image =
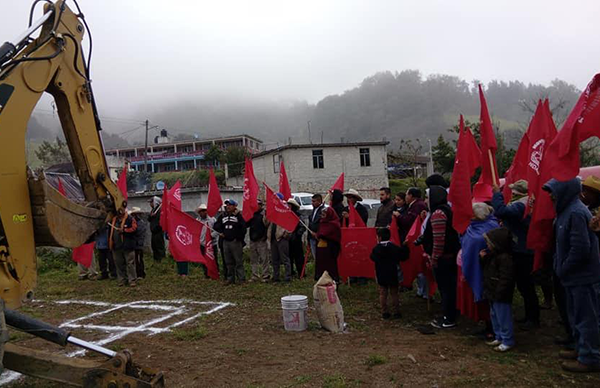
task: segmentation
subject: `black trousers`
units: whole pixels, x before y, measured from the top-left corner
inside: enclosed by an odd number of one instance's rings
[[[301,241],[290,241],[289,248],[289,252],[292,268],[292,273],[300,277],[304,263],[304,255],[302,243]]]
[[[110,249],[98,249],[98,261],[100,272],[103,277],[111,276],[112,277],[116,277],[117,275],[115,263]]]
[[[516,265],[516,286],[524,301],[525,315],[526,320],[536,323],[539,323],[540,319],[540,310],[538,297],[536,291],[534,279],[532,272],[533,268],[534,256],[526,253],[519,253],[515,252],[514,257]]]
[[[135,251],[135,255],[136,273],[138,278],[144,278],[146,277],[144,260],[143,257],[143,250],[141,249],[136,249]]]
[[[560,280],[554,272],[553,280],[554,290],[554,296],[556,304],[559,314],[561,320],[566,334],[569,339],[573,339],[573,335],[571,327],[569,322],[567,305],[566,298],[566,291]]]
[[[443,315],[448,321],[455,322],[456,318],[456,308],[457,272],[456,257],[450,258],[442,258],[438,260],[438,266],[434,270],[434,274],[440,294],[441,294]]]

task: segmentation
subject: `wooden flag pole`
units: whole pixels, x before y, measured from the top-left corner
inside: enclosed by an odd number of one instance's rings
[[[489,148],[488,150],[488,153],[491,170],[492,177],[494,186],[500,185],[496,175],[496,171],[495,166],[493,160],[492,152]]]

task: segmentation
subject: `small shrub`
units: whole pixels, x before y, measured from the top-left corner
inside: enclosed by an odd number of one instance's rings
[[[189,329],[174,329],[172,332],[172,337],[177,341],[196,341],[206,337],[207,333],[203,327],[197,325]]]
[[[370,355],[365,362],[365,366],[366,365],[370,368],[379,365],[385,364],[387,361],[386,357],[379,355]]]

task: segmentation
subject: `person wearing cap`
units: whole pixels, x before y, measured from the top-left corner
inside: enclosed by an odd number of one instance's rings
[[[214,225],[217,220],[213,217],[208,216],[206,204],[202,204],[195,210],[198,214],[197,220],[207,227],[203,228],[200,237],[200,247],[202,255],[206,255],[207,241],[207,233],[210,233],[211,240],[210,241],[213,252],[214,257],[216,258],[218,252],[217,243],[219,235],[214,229]],[[204,274],[204,278],[209,278],[208,273],[207,267],[203,264],[201,264]]]
[[[592,220],[593,223],[598,221],[597,213],[600,206],[600,178],[590,175],[582,183],[582,191],[580,197],[582,201],[588,208],[594,217]],[[600,229],[597,226],[593,229]]]
[[[527,203],[529,199],[528,194],[528,181],[521,179],[509,185],[512,195],[509,203],[506,205],[502,190],[497,186],[493,187],[492,205],[494,209],[495,216],[509,229],[516,241],[513,251],[516,268],[516,282],[518,291],[522,296],[524,301],[525,315],[524,319],[516,321],[522,323],[520,327],[523,331],[538,328],[540,324],[540,306],[535,287],[534,278],[532,274],[534,258],[533,251],[526,246],[527,236],[531,219],[531,215],[525,213]]]
[[[292,276],[301,277],[304,265],[304,256],[302,240],[303,235],[306,229],[302,223],[298,222],[297,226],[290,236],[289,245],[289,253],[292,271]],[[301,217],[300,210],[300,204],[291,197],[287,202],[291,209],[299,218]]]
[[[109,242],[109,246],[113,253],[117,271],[118,286],[126,286],[135,287],[137,276],[135,262],[135,256],[134,251],[136,247],[135,232],[137,228],[137,221],[129,214],[126,209],[120,208],[117,215],[113,218],[110,224]]]
[[[248,222],[250,244],[249,242],[251,267],[251,281],[256,281],[267,282],[270,276],[270,264],[267,240],[267,229],[270,223],[266,218],[263,201],[258,198],[258,208],[251,219]]]
[[[270,223],[267,229],[267,239],[269,251],[271,252],[271,261],[273,272],[271,281],[275,283],[280,282],[280,268],[282,264],[284,268],[284,282],[290,282],[292,272],[291,265],[289,240],[293,231],[289,231],[280,226],[273,223]]]
[[[135,258],[136,274],[138,279],[142,279],[146,277],[144,261],[143,256],[145,243],[146,231],[147,230],[146,225],[141,219],[141,215],[142,211],[139,207],[133,207],[129,213],[135,220],[137,224],[137,227],[135,233],[135,240],[136,244],[134,252]]]
[[[556,242],[554,269],[565,289],[569,322],[572,328],[575,345],[574,350],[562,350],[559,355],[564,361],[561,366],[566,371],[583,373],[600,372],[600,256],[597,235],[588,227],[593,215],[580,199],[581,183],[577,177],[567,181],[550,180],[541,187],[549,193],[554,204],[557,216],[554,225]]]
[[[343,195],[347,198],[348,206],[344,208],[342,221],[343,226],[347,227],[349,222],[349,206],[353,206],[356,210],[365,225],[367,225],[368,217],[368,210],[358,201],[362,201],[363,199],[360,195],[357,190],[350,189]]]
[[[154,196],[147,201],[150,203],[151,209],[148,218],[151,234],[151,247],[153,255],[153,260],[156,262],[161,262],[166,255],[164,232],[160,224],[160,220],[162,204],[161,198]]]
[[[241,212],[237,209],[238,203],[232,199],[228,199],[224,202],[226,209],[225,213],[220,214],[214,225],[214,230],[218,232],[223,241],[223,255],[227,268],[227,283],[232,284],[245,282],[245,276],[243,262],[243,247],[246,230],[246,224]]]

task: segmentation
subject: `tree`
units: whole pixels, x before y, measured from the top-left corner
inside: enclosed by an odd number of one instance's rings
[[[43,141],[39,148],[35,152],[36,156],[41,162],[43,167],[48,167],[57,164],[70,162],[71,158],[69,150],[65,142],[58,137],[57,136],[54,142],[47,141]]]
[[[452,172],[454,165],[456,150],[456,145],[454,145],[444,139],[443,135],[440,134],[437,140],[437,144],[432,147],[432,158],[434,163],[434,167],[435,171],[441,174],[447,174]]]
[[[224,153],[219,147],[214,144],[213,144],[208,151],[204,154],[204,158],[206,162],[210,165],[215,166],[222,161],[224,157]]]
[[[403,171],[408,172],[406,175],[412,179],[412,186],[417,186],[419,178],[417,171],[419,167],[419,158],[423,153],[423,146],[418,138],[413,144],[413,140],[403,140],[400,141],[400,145],[397,153],[390,153],[388,156],[390,161],[396,164],[400,164]]]
[[[224,156],[224,161],[227,163],[228,167],[229,176],[232,177],[242,175],[244,166],[245,159],[249,154],[248,150],[243,147],[232,147],[227,149]]]

